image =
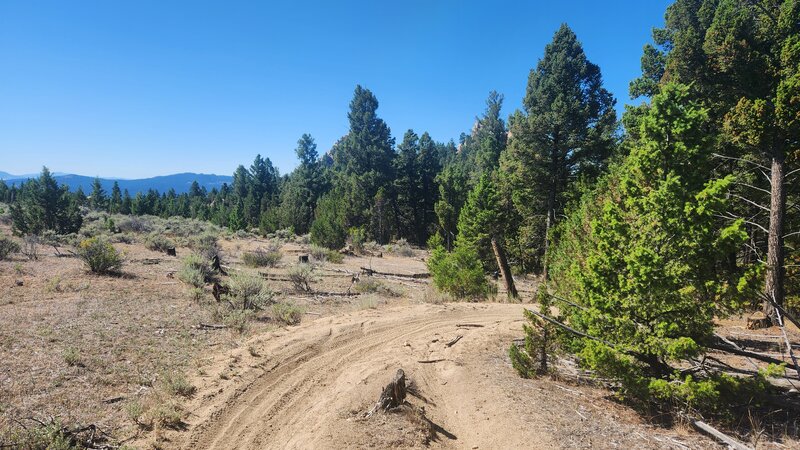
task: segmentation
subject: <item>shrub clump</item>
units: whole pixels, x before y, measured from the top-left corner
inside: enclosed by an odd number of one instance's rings
[[[5,260],[10,254],[19,252],[21,248],[19,244],[15,241],[7,237],[0,237],[0,261]]]
[[[311,292],[312,290],[310,283],[317,281],[313,273],[313,267],[309,264],[301,263],[290,268],[287,273],[288,277],[296,289],[303,292]]]
[[[186,397],[190,397],[196,392],[196,387],[189,382],[185,375],[179,372],[171,372],[164,375],[163,382],[164,389],[171,395]]]
[[[216,257],[222,260],[221,250],[219,246],[217,236],[213,234],[208,233],[200,236],[190,241],[190,248],[203,257],[208,261],[212,260]]]
[[[291,302],[280,302],[273,304],[272,309],[273,315],[275,319],[287,325],[295,325],[300,323],[302,316],[305,312],[304,308]]]
[[[344,255],[336,251],[320,246],[311,243],[310,251],[312,258],[316,261],[322,262],[327,261],[336,264],[342,263],[344,259]]]
[[[183,259],[182,266],[178,273],[178,278],[182,281],[195,288],[201,289],[205,286],[206,282],[212,280],[214,272],[208,260],[197,254],[191,254]]]
[[[275,267],[280,262],[282,255],[280,251],[276,250],[264,249],[260,248],[250,252],[246,252],[242,255],[242,259],[245,264],[250,267]]]
[[[261,277],[244,273],[237,273],[232,275],[228,284],[229,290],[229,295],[232,304],[235,309],[252,311],[264,309],[273,299],[274,295],[265,282]]]
[[[373,293],[391,297],[398,297],[402,296],[404,292],[395,286],[384,283],[371,277],[363,278],[354,286],[354,290],[359,293]]]
[[[123,264],[123,259],[121,254],[109,243],[101,238],[91,238],[81,241],[78,247],[78,255],[93,273],[102,274],[106,274],[119,272]]]
[[[483,268],[477,252],[474,247],[466,243],[457,242],[453,252],[447,252],[443,245],[440,237],[435,234],[428,246],[433,249],[427,264],[432,276],[434,285],[440,290],[458,299],[471,299],[486,298],[490,292],[489,286],[483,272]]]
[[[146,247],[151,250],[156,251],[162,252],[166,253],[168,249],[175,248],[175,243],[170,239],[163,235],[159,233],[152,233],[146,238],[145,243]]]

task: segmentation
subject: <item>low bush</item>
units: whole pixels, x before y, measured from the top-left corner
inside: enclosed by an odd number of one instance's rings
[[[111,244],[100,238],[90,238],[82,241],[78,247],[78,255],[92,272],[99,274],[106,274],[118,272],[121,268],[123,264],[123,260],[122,256]]]
[[[10,238],[6,237],[0,237],[0,261],[5,260],[10,254],[19,252],[21,248],[19,244],[15,241]]]
[[[403,291],[395,286],[387,284],[381,281],[371,277],[361,278],[355,285],[353,289],[357,292],[362,293],[373,293],[393,297],[399,297],[403,295]]]
[[[243,253],[242,258],[244,264],[250,267],[275,267],[280,262],[282,255],[280,251],[267,250],[259,248],[253,251]]]
[[[173,241],[162,234],[158,233],[150,233],[145,240],[145,246],[150,250],[162,252],[166,253],[168,249],[175,248],[175,244]]]
[[[414,251],[406,239],[400,239],[390,246],[387,246],[387,252],[395,254],[399,256],[408,257],[414,257]]]
[[[311,244],[310,248],[310,252],[313,259],[317,261],[322,262],[327,261],[336,264],[342,263],[344,259],[344,255],[336,251],[328,249],[324,247],[313,244]]]
[[[153,225],[152,221],[146,218],[133,216],[129,216],[117,221],[116,227],[119,232],[128,232],[141,233],[153,231]]]
[[[164,375],[162,382],[165,390],[168,394],[185,397],[190,397],[195,393],[196,389],[188,380],[185,375],[179,372],[169,372]]]
[[[274,295],[269,288],[264,280],[259,276],[242,273],[236,273],[232,275],[228,284],[230,297],[234,307],[241,310],[261,310],[272,301]]]
[[[291,302],[280,302],[273,304],[272,309],[273,315],[275,319],[287,325],[296,325],[300,322],[305,311],[303,307],[297,305]]]
[[[183,259],[181,267],[178,273],[178,278],[182,281],[197,289],[202,289],[208,281],[212,281],[214,272],[209,262],[203,257],[197,254],[191,254]]]
[[[432,276],[434,285],[439,289],[459,299],[473,299],[486,298],[491,292],[490,287],[483,272],[483,268],[476,250],[467,243],[458,243],[452,252],[447,252],[440,242],[434,246],[427,264]]]
[[[316,281],[313,271],[313,265],[301,263],[290,268],[286,273],[296,289],[303,292],[312,292],[311,283]]]
[[[364,252],[364,246],[366,242],[366,232],[364,228],[360,227],[354,227],[350,229],[348,235],[347,242],[350,246],[354,252],[360,254]]]
[[[191,240],[189,244],[190,248],[198,254],[205,258],[208,261],[212,261],[216,256],[221,262],[222,258],[221,250],[218,243],[218,237],[214,234],[203,234]]]

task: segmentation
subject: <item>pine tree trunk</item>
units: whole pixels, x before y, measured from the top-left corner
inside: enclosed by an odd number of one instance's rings
[[[518,293],[514,281],[505,253],[496,238],[492,237],[491,242],[498,266],[503,278],[506,288],[508,298],[518,298]]]
[[[545,281],[549,280],[548,266],[550,241],[549,243],[549,237],[550,229],[555,225],[555,214],[556,192],[558,185],[558,173],[559,169],[558,165],[559,139],[559,135],[558,130],[555,130],[553,145],[551,152],[550,169],[549,177],[551,181],[548,191],[544,242],[543,275]]]
[[[785,173],[785,158],[783,152],[779,150],[773,155],[771,170],[771,189],[770,218],[768,239],[767,268],[764,293],[767,297],[763,304],[763,311],[774,325],[778,323],[778,318],[774,307],[769,299],[780,305],[784,305],[784,253],[783,242],[786,195],[784,183]]]

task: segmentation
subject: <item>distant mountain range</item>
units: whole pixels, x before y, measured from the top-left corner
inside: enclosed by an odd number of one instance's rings
[[[210,190],[216,187],[218,189],[225,183],[231,185],[233,176],[227,176],[208,174],[186,173],[175,174],[141,179],[122,179],[100,178],[100,182],[106,192],[110,193],[114,183],[118,183],[121,190],[127,189],[131,195],[153,189],[163,193],[173,189],[179,194],[187,192],[193,182],[197,181],[200,186]],[[71,174],[54,173],[54,178],[61,184],[65,184],[74,192],[79,186],[88,196],[91,192],[94,177]],[[39,174],[15,175],[0,171],[0,178],[10,185],[18,185],[30,178],[35,178]]]

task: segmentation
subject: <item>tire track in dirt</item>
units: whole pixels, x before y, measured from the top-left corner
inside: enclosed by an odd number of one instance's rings
[[[385,366],[402,364],[405,369],[424,382],[423,393],[436,397],[436,392],[426,392],[426,388],[438,386],[434,367],[416,363],[429,355],[417,351],[410,353],[411,340],[414,348],[422,349],[434,334],[444,331],[455,332],[456,325],[464,321],[485,325],[461,332],[473,336],[492,335],[497,323],[519,321],[521,305],[450,305],[442,307],[419,305],[418,306],[359,313],[327,320],[321,319],[268,342],[258,353],[270,355],[270,359],[252,370],[261,371],[251,381],[238,388],[220,405],[212,405],[210,412],[201,405],[194,412],[200,420],[189,432],[185,447],[209,449],[310,447],[310,440],[319,436],[318,430],[335,425],[342,415],[342,405],[349,403],[347,398],[353,389],[364,389],[352,386],[385,370]]]

